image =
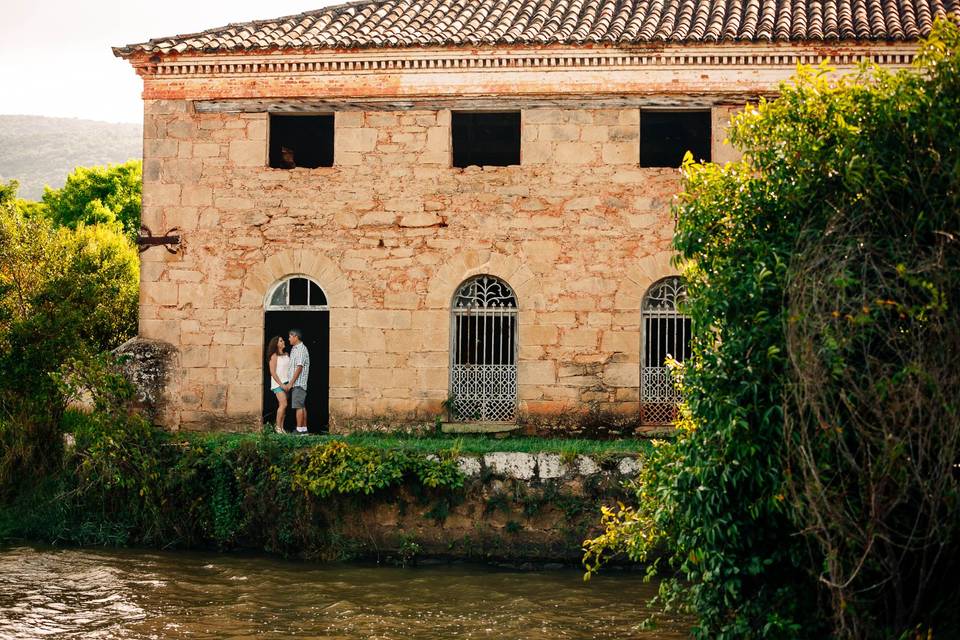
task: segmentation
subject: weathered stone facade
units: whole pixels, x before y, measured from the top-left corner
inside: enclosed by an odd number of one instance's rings
[[[472,64],[435,69],[431,64],[451,51],[375,51],[263,56],[194,56],[157,63],[144,58],[134,62],[145,81],[143,224],[158,234],[177,227],[183,240],[176,255],[156,248],[142,253],[140,335],[179,348],[179,370],[171,375],[166,420],[170,427],[251,428],[258,424],[264,390],[261,382],[265,296],[273,284],[294,273],[311,277],[323,288],[330,306],[329,396],[332,431],[370,420],[433,420],[448,395],[451,296],[464,280],[479,273],[500,277],[512,286],[519,302],[519,417],[564,415],[592,406],[625,414],[638,413],[640,364],[640,304],[646,289],[655,281],[671,274],[672,199],[681,182],[678,170],[639,168],[640,107],[670,105],[712,109],[714,162],[737,158],[723,137],[728,120],[748,99],[773,94],[801,58],[813,62],[839,48],[733,45],[710,47],[699,59],[682,47],[650,49],[661,62],[627,64],[636,51],[544,48],[536,53],[558,68],[546,71],[534,64],[495,68],[516,53],[497,49],[455,53]],[[523,127],[520,166],[452,168],[450,109],[520,109]],[[282,109],[336,114],[334,167],[284,170],[267,167],[268,112]],[[842,49],[849,64],[879,48],[894,65],[909,62],[911,46],[882,44]],[[340,70],[331,61],[350,59]]]

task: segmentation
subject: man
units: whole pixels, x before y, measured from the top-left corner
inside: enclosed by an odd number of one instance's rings
[[[308,433],[307,420],[307,411],[305,406],[309,368],[309,353],[302,341],[302,332],[298,329],[291,329],[288,334],[288,338],[291,345],[290,359],[291,375],[289,382],[283,388],[291,393],[291,407],[296,411],[296,431],[300,434]]]

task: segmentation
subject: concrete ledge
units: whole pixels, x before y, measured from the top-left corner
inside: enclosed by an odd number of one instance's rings
[[[512,423],[447,423],[442,425],[441,429],[443,433],[462,434],[489,434],[508,433],[520,430],[520,425]]]

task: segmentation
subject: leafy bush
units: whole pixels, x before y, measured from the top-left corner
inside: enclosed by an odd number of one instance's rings
[[[401,483],[407,473],[413,475],[425,486],[432,488],[442,487],[457,488],[463,486],[463,475],[459,471],[454,460],[431,459],[401,451],[368,449],[350,446],[340,441],[333,441],[299,453],[294,460],[296,470],[293,477],[293,486],[321,498],[337,493],[343,494],[354,493],[369,494]]]
[[[809,124],[796,135],[801,149],[822,145],[797,174],[825,174],[813,222],[801,231],[785,282],[786,349],[789,359],[785,420],[788,468],[787,483],[798,526],[809,536],[815,555],[825,561],[818,577],[827,590],[831,617],[837,636],[856,638],[896,637],[911,630],[943,637],[960,635],[960,476],[954,466],[960,461],[960,103],[960,31],[943,24],[922,54],[923,75],[873,73],[870,86],[826,87],[824,81],[810,80],[805,102],[808,109],[843,114],[833,125]]]
[[[892,75],[868,68],[855,78],[830,82],[825,69],[803,69],[777,100],[745,111],[732,126],[730,140],[744,151],[744,161],[726,166],[684,164],[686,191],[681,195],[675,245],[684,263],[693,328],[693,359],[684,366],[682,384],[686,404],[674,443],[660,445],[640,476],[637,508],[604,513],[605,534],[587,543],[586,564],[592,572],[610,552],[625,552],[635,559],[650,559],[660,552],[678,577],[663,583],[667,604],[689,608],[697,617],[695,636],[714,638],[864,637],[896,637],[918,629],[954,633],[957,611],[956,561],[958,510],[955,464],[958,457],[957,319],[960,168],[960,35],[955,25],[939,22],[914,71]]]
[[[46,216],[24,215],[16,198],[16,186],[13,182],[0,190],[0,483],[13,478],[36,479],[59,464],[61,434],[58,425],[68,399],[53,376],[68,366],[67,362],[94,361],[101,352],[117,346],[135,333],[139,275],[137,250],[117,227],[79,225],[76,229],[56,228]]]
[[[64,354],[79,356],[85,353],[95,353],[116,347],[135,332],[139,287],[138,255],[135,246],[114,228],[105,226],[80,226],[74,230],[54,227],[45,217],[26,218],[9,198],[6,203],[0,202],[0,343],[4,377],[0,378],[0,387],[22,391],[40,385],[49,390],[48,372],[55,371]]]
[[[92,167],[77,167],[68,175],[65,186],[58,189],[45,188],[42,200],[44,212],[58,225],[73,228],[82,225],[118,226],[131,240],[139,232],[141,213],[142,185],[142,161],[131,160],[124,163]]]
[[[233,548],[240,544],[278,553],[297,553],[334,559],[349,551],[330,526],[348,501],[408,486],[421,495],[431,491],[455,492],[464,486],[464,477],[451,457],[431,458],[424,454],[354,446],[332,440],[305,449],[296,439],[268,434],[244,439],[170,434],[122,410],[123,403],[109,392],[92,392],[99,408],[91,413],[67,412],[65,422],[75,438],[75,446],[67,452],[62,465],[36,486],[18,484],[19,492],[0,502],[0,537],[27,536],[33,539],[80,544],[128,545],[133,544],[192,547]],[[63,378],[77,384],[97,376],[90,369],[75,368]],[[101,376],[107,389],[113,382]]]

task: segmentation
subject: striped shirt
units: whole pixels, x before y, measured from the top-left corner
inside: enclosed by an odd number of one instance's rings
[[[309,353],[305,345],[301,342],[291,348],[290,357],[290,378],[292,379],[295,372],[298,366],[303,366],[302,371],[294,383],[293,387],[299,387],[305,390],[307,389],[307,384],[310,364]]]

